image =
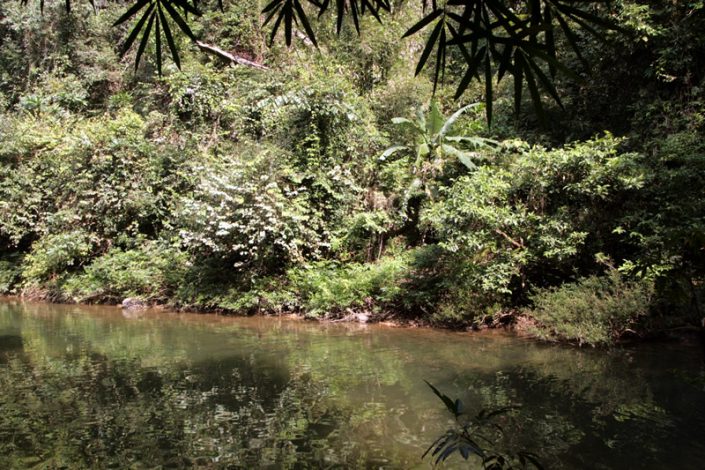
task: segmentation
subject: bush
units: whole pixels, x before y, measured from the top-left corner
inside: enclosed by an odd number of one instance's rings
[[[58,115],[67,115],[71,111],[79,111],[87,105],[88,94],[81,83],[75,75],[71,74],[64,75],[46,74],[41,79],[36,85],[33,92],[20,97],[17,107],[20,111],[36,115],[43,113],[50,113]]]
[[[702,248],[705,244],[705,142],[700,134],[687,132],[673,134],[654,143],[653,156],[646,162],[649,170],[644,192],[620,221],[619,231],[634,244],[638,246],[639,259],[634,260],[634,268],[642,272],[671,270],[670,276],[681,272],[696,279],[705,267],[705,252]]]
[[[127,297],[136,297],[150,301],[165,301],[178,287],[183,280],[188,263],[186,254],[178,249],[159,242],[146,242],[136,248],[125,250],[115,247],[85,267],[85,272],[68,280],[64,287],[68,295],[78,302],[118,302]]]
[[[431,323],[436,326],[456,328],[465,327],[471,323],[476,325],[493,316],[505,307],[511,305],[510,298],[510,292],[503,292],[495,287],[503,284],[505,278],[512,272],[502,272],[501,269],[507,268],[508,264],[496,264],[497,272],[493,272],[485,267],[473,262],[452,257],[447,260],[447,266],[439,278],[442,290],[428,317]]]
[[[609,137],[555,150],[548,150],[537,147],[514,155],[513,160],[502,166],[483,166],[471,174],[459,177],[449,186],[441,188],[440,199],[423,207],[421,220],[433,233],[441,247],[456,257],[456,265],[469,265],[465,272],[469,288],[489,295],[489,301],[525,301],[525,292],[534,287],[543,287],[570,277],[576,271],[589,274],[598,270],[593,258],[596,253],[613,247],[620,208],[625,199],[644,185],[637,154],[617,154],[619,140]]]
[[[23,278],[30,284],[39,284],[43,281],[47,281],[75,268],[88,258],[93,249],[93,245],[90,234],[80,230],[75,230],[70,232],[48,235],[43,237],[32,245],[32,250],[25,258],[22,273]]]
[[[30,119],[16,119],[10,132],[0,132],[0,161],[7,160],[9,164],[0,166],[0,232],[15,245],[25,245],[48,234],[70,231],[80,227],[106,240],[112,240],[121,235],[153,235],[163,227],[165,213],[170,212],[174,192],[188,191],[189,173],[182,169],[190,155],[188,151],[161,137],[149,137],[144,119],[129,111],[121,111],[115,116],[104,115],[89,119],[63,120],[42,119],[38,122]]]
[[[329,235],[326,228],[327,222],[311,207],[306,189],[297,178],[297,174],[287,165],[282,150],[241,145],[231,150],[235,153],[199,169],[201,181],[194,193],[182,199],[178,218],[183,242],[191,249],[203,256],[221,257],[240,270],[249,269],[253,272],[264,273],[284,270],[289,262],[317,256],[328,245]]]
[[[404,291],[403,284],[409,270],[409,256],[397,256],[383,258],[374,263],[350,263],[342,266],[329,262],[318,262],[305,267],[290,269],[287,274],[290,283],[289,288],[299,297],[301,305],[308,314],[317,315],[340,312],[346,309],[370,309],[373,305],[378,308],[395,302]]]
[[[593,276],[582,279],[575,283],[565,284],[557,288],[541,290],[532,297],[534,308],[525,313],[537,322],[532,331],[540,338],[553,341],[563,340],[595,346],[612,344],[628,331],[638,326],[639,321],[649,314],[654,294],[653,282],[646,280],[627,281],[618,271],[613,270],[605,276]]]
[[[218,291],[214,290],[212,285],[198,291],[200,295],[196,296],[196,302],[190,304],[190,306],[208,305],[212,309],[222,310],[239,314],[281,314],[294,311],[298,308],[299,300],[296,294],[290,290],[285,288],[286,280],[284,276],[273,276],[256,279],[242,279],[237,282],[232,282],[223,290]]]
[[[19,281],[22,271],[21,264],[22,258],[17,255],[11,255],[9,256],[0,258],[0,295],[4,295],[12,293],[15,286]]]

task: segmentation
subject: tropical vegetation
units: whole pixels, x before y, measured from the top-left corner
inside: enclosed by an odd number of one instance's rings
[[[61,302],[116,303],[129,296],[178,309],[235,313],[295,313],[314,318],[369,317],[461,328],[513,323],[541,338],[600,346],[700,323],[705,277],[705,62],[705,6],[700,2],[617,1],[613,2],[479,2],[417,3],[359,2],[222,2],[154,1],[116,2],[17,1],[0,4],[0,292]]]

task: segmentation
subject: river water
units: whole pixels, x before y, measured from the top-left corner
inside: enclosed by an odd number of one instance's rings
[[[27,303],[0,299],[0,468],[429,468],[432,460],[420,458],[432,441],[455,424],[452,417],[424,381],[430,382],[449,397],[461,399],[468,417],[486,410],[514,407],[492,419],[503,431],[490,427],[491,449],[509,454],[527,450],[536,454],[545,468],[606,469],[705,469],[705,372],[703,353],[697,344],[653,343],[604,351],[542,344],[504,334],[475,334],[354,324],[319,324],[280,318],[243,318],[147,311],[128,313],[114,307],[85,307]],[[477,457],[466,462],[456,454],[447,460],[448,468],[480,468]]]

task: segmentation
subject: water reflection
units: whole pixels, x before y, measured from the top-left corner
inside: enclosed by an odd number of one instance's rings
[[[9,352],[18,350],[22,350],[23,346],[22,337],[18,335],[13,335],[8,334],[0,336],[0,352]]]
[[[506,446],[529,449],[541,455],[547,468],[702,468],[705,446],[700,438],[705,432],[705,393],[696,380],[703,375],[701,354],[697,348],[677,345],[650,345],[607,352],[548,346],[517,338],[353,325],[320,325],[284,319],[238,318],[143,311],[126,319],[117,308],[57,306],[0,301],[0,468],[169,466],[221,468],[368,467],[402,468],[429,467],[419,459],[428,444],[448,426],[450,419],[422,380],[429,380],[451,396],[460,397],[474,413],[483,408],[520,405],[516,417],[507,423]],[[451,459],[450,466],[465,464]]]

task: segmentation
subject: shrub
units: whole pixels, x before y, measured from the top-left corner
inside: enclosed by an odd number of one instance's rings
[[[166,95],[170,97],[170,109],[173,114],[185,121],[191,121],[191,125],[209,121],[217,121],[222,115],[222,111],[228,108],[226,89],[226,77],[218,73],[213,67],[205,66],[195,63],[190,74],[174,73],[164,76],[163,81],[168,89]]]
[[[15,286],[19,281],[22,272],[21,265],[22,258],[17,255],[11,255],[9,256],[0,258],[0,295],[3,295],[12,293]]]
[[[71,74],[67,74],[63,76],[54,74],[45,74],[34,88],[33,92],[20,97],[17,107],[20,111],[32,114],[51,113],[59,115],[64,115],[71,111],[79,111],[87,105],[88,94],[81,83],[75,75]]]
[[[151,301],[164,301],[177,289],[184,277],[185,271],[188,265],[187,256],[184,252],[160,242],[150,241],[142,244],[135,248],[126,250],[114,248],[85,267],[85,272],[68,280],[63,289],[76,301],[85,302],[90,301],[111,302],[121,301],[124,297],[137,297]]]
[[[0,167],[0,232],[15,245],[27,244],[48,234],[67,232],[79,227],[108,240],[124,234],[135,236],[139,234],[153,235],[163,227],[165,213],[170,212],[174,193],[188,190],[189,173],[182,170],[190,153],[159,137],[149,138],[145,121],[133,112],[123,110],[113,117],[105,115],[94,118],[58,121],[44,118],[38,122],[30,119],[16,119],[10,132],[0,132],[0,160],[5,159],[12,163]]]
[[[585,273],[595,272],[594,254],[613,247],[614,233],[621,205],[625,199],[644,185],[636,154],[617,154],[619,140],[608,137],[556,150],[547,150],[537,147],[517,155],[505,167],[483,166],[471,174],[459,177],[449,186],[441,188],[439,201],[424,206],[420,221],[432,230],[441,247],[456,256],[458,264],[475,265],[467,270],[469,289],[493,295],[493,301],[501,300],[522,301],[526,292],[533,287],[542,287],[571,276],[575,270]]]
[[[633,205],[620,222],[619,232],[639,248],[639,259],[634,260],[634,268],[642,272],[671,270],[670,276],[679,271],[687,276],[697,277],[696,272],[702,273],[705,265],[705,252],[702,248],[705,242],[705,143],[700,134],[687,132],[673,134],[652,144],[654,156],[646,162],[649,170],[644,192],[640,199],[633,201]]]
[[[90,234],[81,230],[48,235],[40,239],[32,245],[32,250],[25,258],[22,273],[23,278],[30,284],[40,284],[76,267],[88,258],[93,249],[93,245]]]
[[[357,255],[360,261],[372,260],[380,256],[383,247],[384,235],[388,232],[392,222],[390,215],[381,209],[371,211],[358,211],[346,218],[341,225],[331,243],[332,250],[337,253],[340,258],[349,259]]]
[[[217,44],[222,48],[233,52],[248,59],[257,61],[261,59],[265,52],[265,45],[262,39],[262,29],[259,19],[261,4],[256,0],[243,0],[237,2],[233,2],[223,11],[207,8],[203,12],[203,17],[201,21],[193,22],[191,26],[196,34],[203,38],[204,42]]]
[[[224,291],[217,292],[209,297],[205,296],[199,299],[219,310],[224,310],[241,314],[254,314],[258,313],[277,314],[294,311],[298,307],[299,301],[296,294],[290,290],[285,288],[286,280],[282,275],[257,279],[248,279],[248,283],[243,282],[235,283]]]
[[[350,263],[342,266],[332,262],[319,262],[300,268],[295,268],[288,271],[287,276],[290,283],[289,288],[299,297],[301,305],[308,314],[319,315],[338,312],[350,308],[364,308],[379,307],[396,301],[403,292],[403,283],[409,271],[409,256],[384,257],[375,263]]]
[[[408,114],[410,110],[422,107],[431,95],[432,89],[431,83],[418,77],[411,77],[406,74],[397,74],[391,78],[385,86],[375,89],[372,94],[372,105],[376,115],[379,120],[378,125],[382,128],[389,131],[394,131],[395,127],[391,122],[390,117],[395,116],[402,116]]]
[[[494,288],[503,283],[503,278],[511,274],[499,271],[508,265],[497,264],[498,272],[492,272],[471,262],[451,258],[448,264],[458,263],[440,274],[440,284],[443,288],[428,318],[433,325],[437,326],[458,328],[466,326],[471,323],[476,325],[498,313],[505,306],[510,305],[510,300],[508,294]]]
[[[537,322],[532,331],[540,338],[553,341],[564,340],[595,346],[608,345],[619,339],[624,333],[637,326],[639,321],[649,314],[654,292],[653,282],[646,280],[627,281],[616,269],[603,276],[591,276],[574,283],[565,284],[557,288],[540,290],[532,298],[534,308],[525,312]]]
[[[263,272],[273,269],[282,270],[289,261],[317,255],[326,244],[328,237],[323,220],[308,204],[306,190],[297,183],[296,175],[285,163],[285,158],[273,154],[268,148],[252,155],[247,154],[258,150],[248,146],[241,146],[234,150],[248,156],[243,158],[239,154],[227,156],[221,161],[201,168],[201,182],[194,194],[182,198],[179,219],[182,240],[191,249],[204,256],[216,256],[230,261],[232,266]]]

